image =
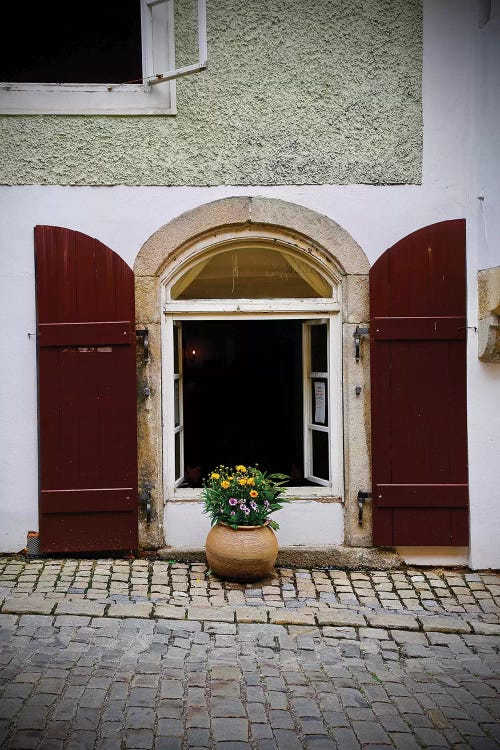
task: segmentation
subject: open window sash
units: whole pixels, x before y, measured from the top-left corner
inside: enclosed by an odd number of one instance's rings
[[[326,319],[305,320],[302,327],[303,353],[303,382],[304,396],[303,400],[304,418],[304,477],[310,481],[323,486],[331,485],[330,455],[331,451],[331,426],[329,396],[329,362],[330,358],[329,345],[329,323]]]
[[[182,482],[184,475],[184,434],[183,411],[183,365],[182,326],[181,322],[173,321],[173,344],[174,378],[173,382],[174,392],[174,450],[175,458],[174,465],[175,469],[174,482],[175,488]]]
[[[147,88],[184,76],[196,73],[206,69],[208,56],[206,26],[206,0],[197,0],[198,6],[198,62],[193,64],[177,68],[175,66],[174,4],[174,0],[141,0],[141,20],[143,32],[143,84]]]

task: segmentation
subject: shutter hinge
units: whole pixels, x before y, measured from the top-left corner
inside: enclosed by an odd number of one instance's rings
[[[364,327],[360,328],[359,325],[356,325],[356,328],[353,334],[355,345],[355,358],[358,363],[360,359],[360,351],[361,337],[365,335],[369,335],[370,331],[369,327]]]
[[[149,363],[150,358],[149,353],[149,329],[136,329],[136,336],[142,338],[142,341],[144,353],[144,358],[145,364]]]
[[[361,526],[363,522],[363,512],[364,504],[365,500],[372,497],[372,493],[365,492],[361,491],[358,491],[357,499],[358,503],[358,524]]]

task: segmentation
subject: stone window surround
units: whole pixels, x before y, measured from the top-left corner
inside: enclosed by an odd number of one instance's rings
[[[500,363],[500,266],[496,266],[478,271],[478,356],[481,361],[489,363]]]
[[[358,526],[357,490],[369,491],[371,486],[370,453],[370,411],[369,348],[367,340],[362,343],[360,362],[355,361],[353,334],[357,324],[366,326],[369,319],[368,300],[368,280],[369,262],[364,252],[344,229],[327,217],[307,208],[277,199],[258,197],[232,197],[201,205],[177,217],[156,231],[139,250],[134,266],[136,293],[136,327],[149,329],[150,360],[145,362],[142,347],[138,344],[138,450],[140,483],[152,482],[153,511],[151,524],[146,524],[145,515],[140,514],[140,548],[160,548],[164,545],[163,526],[162,408],[161,397],[161,294],[165,276],[174,273],[193,248],[208,247],[219,235],[232,236],[236,241],[247,229],[259,230],[266,236],[303,249],[319,264],[331,268],[334,275],[340,278],[342,297],[344,463],[344,543],[349,546],[371,547],[371,506],[366,503],[363,525]],[[361,394],[356,397],[355,386],[361,386]],[[150,394],[147,398],[143,395],[146,385]],[[318,498],[317,502],[326,502],[328,498]]]

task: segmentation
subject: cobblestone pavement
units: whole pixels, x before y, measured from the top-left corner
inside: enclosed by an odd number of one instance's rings
[[[0,558],[0,748],[86,750],[214,748],[218,750],[358,749],[371,750],[433,748],[478,749],[500,748],[500,576],[492,571],[409,569],[394,571],[356,571],[279,568],[271,580],[245,586],[218,581],[203,565],[147,560],[28,560],[21,555]]]
[[[224,583],[208,572],[205,565],[135,559],[47,559],[29,560],[22,556],[0,558],[0,602],[3,612],[27,612],[43,614],[55,614],[159,616],[184,619],[188,610],[188,617],[216,610],[219,619],[236,619],[269,622],[295,622],[299,617],[299,624],[334,624],[327,621],[341,611],[356,611],[368,615],[391,612],[422,617],[433,616],[458,616],[472,622],[500,623],[500,575],[491,571],[471,572],[467,570],[408,569],[391,571],[359,571],[277,568],[273,577],[257,584]]]

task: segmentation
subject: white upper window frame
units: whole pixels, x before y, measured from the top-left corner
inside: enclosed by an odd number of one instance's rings
[[[129,114],[156,115],[176,114],[176,98],[175,79],[207,69],[206,0],[198,0],[198,46],[199,58],[197,63],[179,68],[175,66],[174,0],[140,0],[143,79],[141,83],[80,83],[76,84],[0,82],[0,114],[17,114],[21,115],[36,114],[103,115]]]

